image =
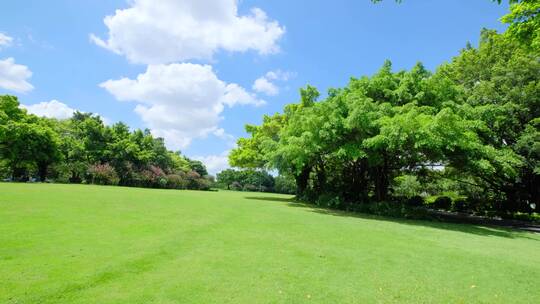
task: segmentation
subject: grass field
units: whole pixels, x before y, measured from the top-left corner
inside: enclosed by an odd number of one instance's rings
[[[259,193],[178,191],[78,185],[0,184],[0,303],[399,303],[540,303],[540,234],[464,225],[388,219],[324,211],[292,203],[289,196]]]

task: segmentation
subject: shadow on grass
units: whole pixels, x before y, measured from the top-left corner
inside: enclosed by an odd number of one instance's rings
[[[268,201],[283,202],[294,203],[295,201],[293,197],[289,198],[273,197],[264,197],[252,196],[243,197],[246,199],[257,200]]]
[[[349,217],[367,220],[373,220],[391,222],[405,225],[422,226],[437,229],[449,230],[483,236],[492,236],[508,238],[524,238],[538,241],[537,238],[530,237],[530,234],[525,231],[506,227],[455,222],[440,221],[435,219],[431,220],[419,220],[400,218],[396,218],[362,213],[345,211],[323,208],[310,204],[296,201],[292,199],[288,201],[287,206],[306,209],[306,211],[327,215],[345,217]],[[278,198],[273,201],[285,201]]]

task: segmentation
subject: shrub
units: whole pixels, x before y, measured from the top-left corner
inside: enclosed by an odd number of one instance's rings
[[[179,174],[168,174],[166,178],[166,187],[172,189],[186,189],[188,185],[188,181],[182,176]]]
[[[239,191],[241,191],[243,188],[241,184],[239,182],[235,181],[233,182],[232,182],[230,186],[229,185],[230,190]]]
[[[423,205],[423,200],[420,196],[420,199],[414,198],[411,200],[373,202],[365,202],[357,204],[350,209],[354,211],[358,212],[390,217],[414,219],[432,219],[428,210]],[[422,205],[418,206],[421,201]]]
[[[244,186],[242,190],[245,191],[249,191],[254,192],[259,191],[259,188],[256,186],[251,184],[248,184],[244,185]]]
[[[294,179],[295,178],[280,175],[275,178],[275,184],[274,188],[276,192],[286,194],[295,194],[296,192],[296,183]]]
[[[326,208],[340,208],[343,204],[343,203],[339,196],[334,194],[328,193],[320,195],[316,200],[315,203],[318,206]]]
[[[462,198],[459,198],[455,200],[453,205],[452,208],[453,211],[462,212],[463,212],[467,211],[468,207],[468,205],[466,199]]]
[[[195,184],[196,182],[196,188],[193,189],[202,190],[210,190],[212,184],[211,180],[210,180],[206,178],[198,178],[200,179],[196,179]]]
[[[486,214],[490,211],[492,211],[495,209],[494,202],[492,202],[477,198],[473,197],[467,197],[466,201],[467,205],[467,208],[471,211],[482,214]]]
[[[368,212],[369,213],[377,215],[395,217],[404,217],[403,206],[401,203],[397,202],[372,202],[374,203],[369,203]]]
[[[7,161],[0,159],[0,179],[5,179],[11,177],[11,174]]]
[[[511,214],[504,213],[500,215],[504,218],[512,219],[516,220],[529,221],[540,224],[540,214],[538,213],[528,213],[517,212],[513,213],[509,213]]]
[[[446,196],[440,196],[436,198],[433,204],[432,203],[433,208],[445,210],[450,210],[452,206],[452,200],[450,197]]]
[[[420,195],[423,189],[421,184],[414,175],[404,175],[394,178],[394,184],[392,188],[394,192],[394,195],[402,197],[411,198]]]
[[[140,172],[139,176],[139,180],[140,184],[139,186],[144,187],[153,187],[154,181],[154,177],[152,172],[148,170],[144,170]]]
[[[158,179],[158,182],[159,188],[166,188],[168,180],[167,182],[167,179],[164,177],[162,177]]]
[[[107,164],[96,164],[89,167],[88,172],[92,177],[90,181],[94,184],[107,185],[117,185],[119,182],[119,178],[116,172],[113,167],[106,163]]]
[[[160,168],[152,165],[148,167],[148,170],[143,170],[140,175],[141,181],[143,187],[161,188],[165,188],[167,185],[167,180],[164,171]]]
[[[200,174],[194,171],[191,171],[186,174],[186,178],[188,182],[188,189],[199,189],[199,184],[198,180],[201,178]]]
[[[424,205],[424,198],[418,195],[414,195],[406,201],[408,206],[415,207],[419,207]]]

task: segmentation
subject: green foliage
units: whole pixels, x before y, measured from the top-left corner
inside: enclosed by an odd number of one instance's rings
[[[148,130],[132,130],[125,124],[120,122],[110,126],[105,126],[101,118],[94,114],[75,112],[72,118],[65,120],[46,119],[27,114],[25,110],[19,109],[19,102],[15,96],[0,96],[0,175],[16,180],[25,181],[37,176],[41,181],[52,179],[59,182],[113,184],[128,186],[185,189],[209,189],[212,183],[205,167],[201,162],[188,159],[179,152],[168,151],[162,138],[154,138]]]
[[[277,169],[281,174],[294,178],[298,198],[310,200],[320,205],[349,207],[367,202],[397,201],[406,197],[405,204],[421,205],[418,195],[433,196],[452,194],[456,208],[471,211],[498,209],[512,211],[530,211],[529,202],[540,202],[540,130],[540,78],[540,61],[537,53],[505,34],[484,30],[478,48],[469,46],[450,62],[442,65],[432,74],[419,63],[409,70],[394,72],[390,61],[386,61],[378,72],[370,77],[352,78],[346,88],[330,89],[326,98],[320,101],[318,91],[310,86],[300,90],[300,102],[285,106],[282,114],[266,116],[260,126],[246,126],[249,137],[240,139],[230,156],[230,162],[239,167]]]
[[[27,115],[24,110],[18,108],[18,101],[16,97],[10,96],[0,96],[0,158],[4,159],[11,171],[12,178],[18,180],[28,180],[29,176],[27,172],[30,169],[35,169],[41,181],[46,180],[48,167],[60,158],[59,147],[59,140],[58,136],[50,126],[48,121],[32,115]]]
[[[189,164],[190,169],[195,172],[199,174],[200,176],[204,176],[208,175],[208,173],[205,166],[204,165],[201,161],[188,159],[186,158]]]
[[[242,138],[238,140],[238,148],[233,149],[229,155],[229,163],[235,167],[251,169],[269,167],[271,160],[269,157],[272,150],[276,148],[279,133],[285,121],[286,116],[277,114],[273,116],[264,116],[262,126],[246,125],[246,132],[252,136],[248,138]]]
[[[296,188],[296,184],[294,180],[294,178],[287,176],[280,175],[276,177],[275,178],[275,184],[274,188],[275,192],[279,193],[288,194],[295,194],[297,189]]]
[[[452,206],[452,198],[451,198],[447,196],[440,196],[436,198],[433,204],[432,203],[433,208],[445,210],[449,210]]]
[[[394,178],[394,184],[393,189],[394,195],[409,198],[420,195],[423,191],[423,188],[420,182],[418,181],[416,176],[412,175],[404,175]]]
[[[274,190],[275,182],[273,177],[265,171],[259,171],[250,169],[242,170],[227,169],[217,174],[217,185],[223,189],[232,190],[252,191],[269,192],[273,192]]]
[[[89,166],[88,172],[91,177],[91,183],[101,185],[117,185],[120,180],[116,172],[113,167],[108,164],[98,164]]]
[[[540,1],[536,0],[522,0],[520,1],[511,1],[512,3],[510,7],[510,13],[502,17],[501,21],[510,25],[507,31],[507,35],[523,44],[524,45],[529,47],[536,51],[540,51]]]

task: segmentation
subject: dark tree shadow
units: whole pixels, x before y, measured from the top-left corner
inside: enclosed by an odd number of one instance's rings
[[[411,225],[428,227],[436,229],[441,229],[461,232],[484,236],[495,236],[509,238],[525,238],[539,241],[538,239],[531,237],[529,233],[535,233],[521,227],[503,227],[496,225],[469,223],[457,220],[441,219],[434,218],[431,220],[416,220],[375,215],[363,213],[338,210],[325,208],[303,202],[298,201],[293,197],[289,198],[257,196],[247,196],[246,199],[287,203],[286,205],[292,207],[305,209],[305,211],[334,216],[346,217],[350,217],[367,220],[385,221],[407,225]]]
[[[422,226],[431,228],[455,231],[477,235],[486,236],[493,236],[509,238],[524,238],[538,241],[540,239],[531,237],[534,232],[532,232],[517,228],[504,227],[489,225],[482,225],[466,223],[442,221],[437,219],[429,220],[417,220],[400,218],[396,218],[376,215],[323,208],[310,204],[309,204],[292,200],[286,205],[288,206],[298,208],[302,208],[307,211],[325,215],[356,218],[365,220],[384,221],[407,225]]]
[[[260,196],[262,197],[254,196],[248,196],[243,198],[247,199],[256,200],[266,201],[285,202],[291,203],[295,202],[294,197],[289,198],[273,197],[266,197]]]

